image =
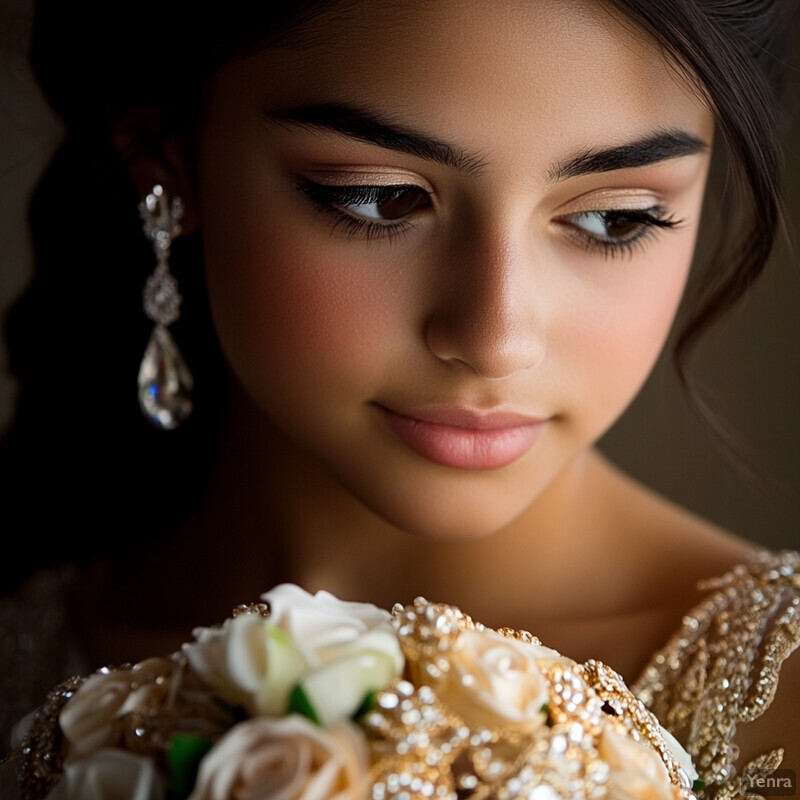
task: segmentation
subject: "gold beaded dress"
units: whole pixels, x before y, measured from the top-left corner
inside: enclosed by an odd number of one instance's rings
[[[658,717],[660,722],[683,741],[707,787],[701,796],[714,800],[753,797],[742,778],[749,770],[779,768],[784,754],[780,748],[768,750],[746,764],[737,776],[734,766],[739,754],[736,734],[740,726],[756,720],[770,707],[775,696],[783,662],[800,644],[800,554],[792,552],[774,553],[759,551],[749,561],[718,578],[703,581],[699,587],[707,593],[701,602],[683,618],[681,627],[664,647],[655,653],[632,689]]]

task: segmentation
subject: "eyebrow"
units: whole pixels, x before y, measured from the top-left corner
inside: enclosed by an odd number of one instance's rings
[[[550,170],[550,180],[554,182],[577,176],[646,166],[671,159],[705,152],[708,148],[708,144],[688,132],[677,130],[670,130],[649,135],[619,146],[600,149],[588,149],[558,163]]]
[[[471,155],[461,148],[399,124],[369,109],[342,103],[321,103],[274,110],[263,110],[264,118],[281,124],[294,125],[309,129],[321,129],[441,164],[467,174],[478,174],[488,159],[479,155]],[[652,134],[618,146],[584,150],[555,164],[549,171],[549,180],[555,182],[577,176],[645,166],[671,159],[706,152],[708,144],[690,133],[679,130],[667,130]]]
[[[401,125],[370,110],[340,103],[325,103],[275,110],[264,110],[264,117],[269,120],[296,125],[311,129],[323,129],[355,139],[438,163],[463,173],[474,174],[479,172],[485,161],[481,156],[467,154],[463,149]]]

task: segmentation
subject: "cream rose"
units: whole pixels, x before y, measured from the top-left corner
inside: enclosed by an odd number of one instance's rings
[[[195,630],[196,642],[183,646],[191,667],[214,687],[225,699],[244,706],[252,714],[280,715],[287,712],[292,692],[299,686],[319,721],[324,724],[349,716],[357,710],[369,693],[383,688],[402,672],[404,659],[388,613],[368,604],[344,602],[324,591],[313,596],[296,586],[285,584],[262,596],[272,610],[268,619],[254,614],[241,614],[218,629]]]
[[[263,635],[263,617],[246,614],[228,620],[222,625],[209,628],[199,627],[193,630],[195,642],[183,644],[182,649],[192,670],[211,686],[220,697],[234,705],[240,705],[254,711],[251,701],[252,690],[240,686],[230,674],[229,661],[237,662],[242,658],[231,658],[229,642],[233,634],[244,634],[246,639],[248,633],[254,630]],[[265,659],[264,651],[267,646],[262,642],[258,642],[248,655],[258,663]]]
[[[660,726],[660,733],[679,767],[683,770],[687,777],[689,785],[687,788],[691,788],[691,785],[699,776],[695,768],[690,755],[668,730]]]
[[[84,759],[66,763],[61,780],[47,796],[45,800],[163,800],[166,794],[163,780],[157,771],[151,759],[115,749],[101,749]]]
[[[674,800],[673,788],[665,765],[658,753],[647,744],[635,741],[607,727],[602,734],[598,747],[598,754],[610,768],[608,800]]]
[[[158,704],[167,691],[166,678],[172,674],[176,666],[170,659],[154,658],[143,662],[130,669],[96,673],[83,682],[73,696],[65,705],[59,715],[60,726],[70,746],[70,757],[82,757],[109,743],[113,733],[113,724],[116,719],[130,712],[150,708]]]
[[[293,715],[277,719],[260,717],[242,722],[226,734],[202,760],[195,789],[188,800],[234,800],[241,797],[250,800],[366,800],[368,785],[368,758],[366,741],[362,732],[353,723],[339,722],[323,730],[302,717]]]
[[[555,650],[505,637],[489,629],[461,631],[454,649],[448,654],[450,667],[435,685],[436,694],[471,727],[509,726],[529,731],[534,730],[544,723],[547,714],[543,709],[549,698],[549,686],[541,667],[563,659]]]

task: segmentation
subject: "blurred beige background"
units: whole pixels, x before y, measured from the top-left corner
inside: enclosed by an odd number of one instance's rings
[[[800,256],[784,249],[744,305],[700,343],[692,370],[717,414],[737,436],[759,474],[758,480],[743,478],[733,462],[714,444],[706,425],[687,410],[666,357],[662,359],[638,400],[601,444],[612,459],[658,491],[731,530],[769,546],[800,548],[800,275]],[[0,0],[0,315],[24,288],[31,272],[25,214],[28,192],[59,139],[59,128],[32,87],[25,60],[28,0]],[[788,222],[791,228],[800,217],[800,123],[797,119],[787,141]],[[8,425],[13,413],[15,384],[8,374],[6,350],[0,348],[0,432]],[[800,98],[800,71],[794,69],[790,91]],[[793,63],[800,64],[800,35]],[[798,242],[796,226],[791,232]]]

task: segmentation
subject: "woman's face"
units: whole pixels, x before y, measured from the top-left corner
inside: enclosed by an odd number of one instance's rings
[[[637,28],[621,23],[604,4],[587,0],[505,0],[494,2],[394,0],[380,3],[337,4],[289,42],[222,67],[209,88],[199,150],[198,198],[212,311],[223,349],[242,386],[276,428],[324,467],[352,494],[395,526],[438,536],[473,536],[499,529],[517,517],[613,423],[640,388],[663,345],[687,278],[697,229],[714,125],[706,108]]]

